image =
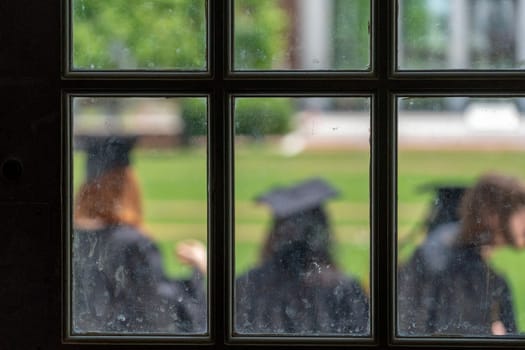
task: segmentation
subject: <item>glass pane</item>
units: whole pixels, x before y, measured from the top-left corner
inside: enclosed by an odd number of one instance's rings
[[[263,0],[234,0],[234,71],[262,70],[368,70],[370,63],[370,37],[369,33],[370,17],[370,0]]]
[[[521,268],[525,263],[525,209],[525,168],[523,163],[525,146],[525,98],[431,97],[398,99],[398,270],[398,335],[402,336],[479,337],[523,334],[525,330],[525,277]]]
[[[76,70],[98,71],[103,70],[146,70],[150,71],[165,70],[202,71],[207,70],[206,7],[205,0],[96,0],[72,0],[72,68]]]
[[[370,282],[369,164],[370,160],[369,137],[370,115],[369,99],[362,97],[340,98],[236,97],[235,102],[235,252],[234,331],[236,335],[329,335],[366,336],[370,334],[368,297]]]
[[[74,97],[72,101],[73,135],[73,210],[71,298],[72,302],[72,332],[77,335],[126,334],[203,334],[207,332],[207,308],[206,285],[207,255],[205,246],[207,241],[206,116],[207,103],[204,97],[186,98]]]
[[[461,69],[475,70],[480,69],[523,69],[525,65],[525,0],[399,0],[398,33],[398,68],[407,70],[430,69],[446,70]]]

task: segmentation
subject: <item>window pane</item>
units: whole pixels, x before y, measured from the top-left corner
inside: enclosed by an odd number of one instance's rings
[[[206,119],[207,102],[205,97],[186,98],[74,97],[72,101],[73,135],[73,189],[74,195],[73,210],[71,298],[72,302],[72,332],[77,335],[166,333],[171,334],[203,334],[207,332],[206,279],[207,257],[205,245],[207,240]]]
[[[367,70],[370,64],[370,38],[369,34],[370,14],[370,0],[335,0],[331,1],[321,0],[234,0],[234,70],[242,71],[257,70]]]
[[[398,99],[398,200],[398,335],[403,336],[470,336],[517,335],[525,331],[525,278],[520,267],[525,265],[525,202],[523,155],[525,148],[525,98],[431,97],[411,97]]]
[[[96,71],[101,70],[146,70],[151,71],[166,70],[203,71],[207,69],[206,9],[206,0],[140,0],[136,1],[118,0],[72,0],[72,67],[76,70]]]
[[[525,65],[525,40],[523,36],[525,31],[525,0],[399,0],[398,35],[399,44],[398,51],[398,68],[411,70],[424,69],[523,69]]]
[[[368,301],[370,280],[369,187],[369,136],[370,116],[369,99],[362,97],[340,98],[236,97],[234,110],[235,128],[235,254],[234,333],[238,335],[327,335],[366,336],[370,334]]]

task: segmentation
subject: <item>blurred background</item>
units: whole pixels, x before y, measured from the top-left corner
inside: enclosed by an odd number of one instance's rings
[[[233,57],[235,70],[365,70],[370,66],[370,0],[233,0]],[[130,2],[123,0],[73,0],[72,10],[73,68],[81,70],[173,70],[196,71],[207,69],[207,2],[203,0],[145,0]],[[524,67],[525,51],[525,0],[398,0],[398,68],[411,70],[424,69],[519,69]]]
[[[357,277],[366,288],[369,284],[369,232],[370,96],[266,97],[234,96],[235,166],[235,273],[239,274],[257,264],[262,241],[268,230],[271,217],[267,208],[255,204],[253,198],[275,186],[292,184],[310,176],[321,176],[341,192],[341,196],[329,202],[327,206],[337,244],[334,248],[341,269]],[[469,186],[482,173],[493,170],[525,178],[523,159],[525,143],[525,98],[510,96],[400,96],[397,101],[398,123],[398,249],[400,262],[406,259],[426,235],[425,223],[436,203],[435,186]],[[162,247],[167,271],[174,276],[187,274],[171,256],[171,245],[179,240],[191,237],[205,241],[207,224],[206,191],[207,97],[79,97],[72,99],[73,137],[88,134],[138,134],[141,140],[132,157],[143,189],[147,229]],[[233,68],[238,71],[327,70],[367,70],[370,66],[370,0],[233,0]],[[203,0],[144,0],[131,2],[123,0],[72,0],[73,68],[80,70],[154,70],[207,71],[207,3]],[[399,0],[397,64],[401,70],[434,69],[523,69],[525,54],[525,0]],[[516,267],[525,264],[525,253],[501,248],[493,256],[491,264],[510,281],[517,308],[518,326],[525,332],[525,278]],[[74,152],[74,183],[76,189],[83,176],[83,153]]]

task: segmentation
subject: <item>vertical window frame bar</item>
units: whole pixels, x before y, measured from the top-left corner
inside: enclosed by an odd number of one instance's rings
[[[375,11],[373,15],[376,24],[372,28],[375,47],[376,86],[372,115],[372,130],[371,134],[372,148],[372,176],[371,187],[373,235],[372,254],[372,270],[374,274],[374,283],[371,295],[372,315],[374,336],[379,347],[384,348],[390,345],[392,337],[391,321],[392,317],[391,289],[393,275],[391,266],[392,259],[391,252],[393,232],[393,211],[395,207],[395,179],[393,170],[395,166],[394,152],[393,123],[389,83],[391,75],[395,49],[392,45],[391,22],[393,0],[376,0]]]
[[[232,222],[232,185],[231,142],[230,131],[231,127],[225,82],[228,67],[229,45],[228,35],[229,31],[228,25],[229,17],[227,0],[209,0],[210,6],[209,24],[211,38],[209,48],[213,92],[211,98],[209,111],[210,139],[209,157],[210,165],[209,169],[210,173],[209,183],[211,230],[209,251],[211,255],[210,262],[211,281],[210,298],[210,335],[215,346],[219,349],[225,347],[227,342],[231,293],[229,286],[231,277],[230,264],[232,260],[230,256],[230,242]]]

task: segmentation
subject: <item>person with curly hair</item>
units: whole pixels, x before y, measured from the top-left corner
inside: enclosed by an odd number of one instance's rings
[[[481,336],[513,334],[517,332],[512,295],[506,280],[489,265],[488,260],[494,248],[505,245],[509,245],[519,249],[525,248],[525,188],[523,183],[516,178],[496,173],[489,173],[480,177],[476,183],[465,192],[459,207],[459,222],[440,225],[430,232],[425,242],[418,247],[408,262],[401,266],[398,272],[397,288],[398,330],[401,336]]]

